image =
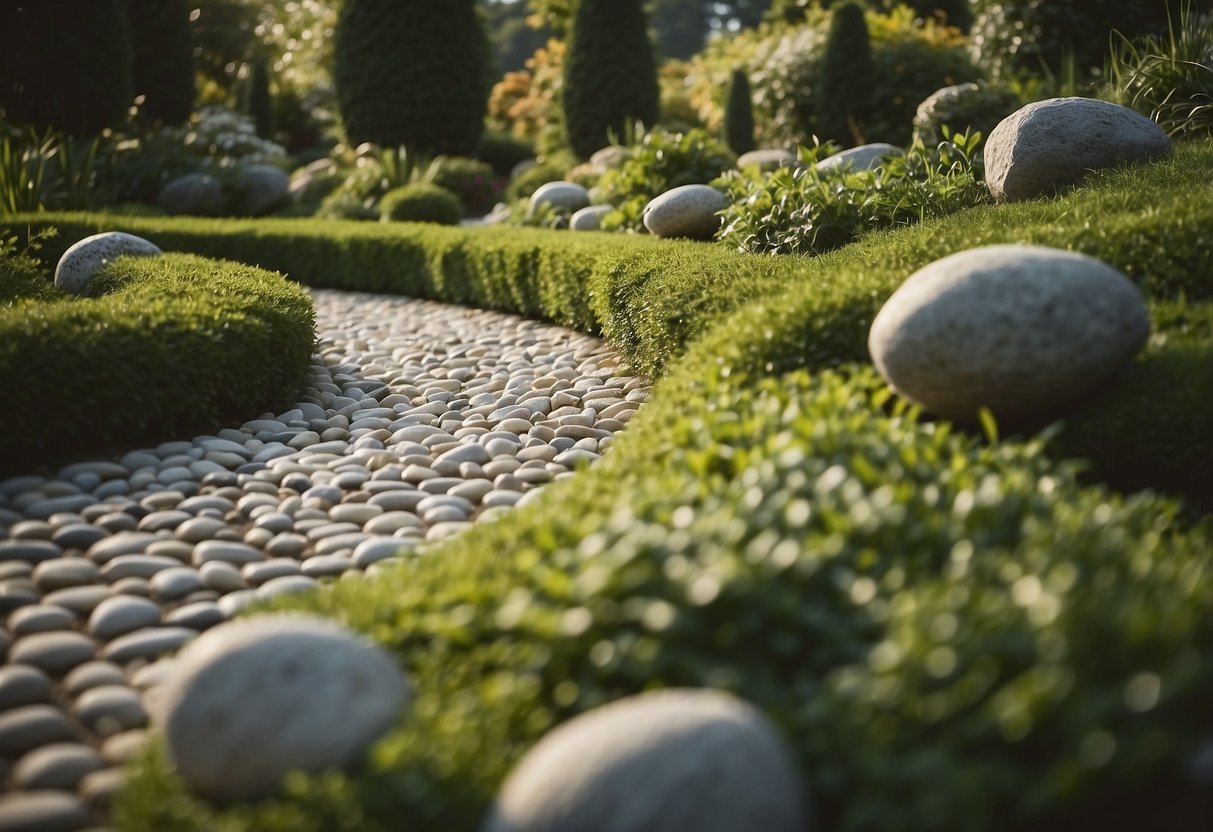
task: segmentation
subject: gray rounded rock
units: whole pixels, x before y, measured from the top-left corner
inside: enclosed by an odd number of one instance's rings
[[[569,228],[573,231],[594,231],[599,230],[603,219],[615,209],[610,205],[591,205],[575,211],[570,219]]]
[[[88,631],[96,638],[108,640],[139,629],[160,623],[161,617],[160,607],[150,599],[129,595],[117,595],[103,601],[92,611],[88,623]]]
[[[749,832],[803,832],[809,825],[803,784],[780,737],[762,714],[745,702],[715,690],[662,690],[627,698],[576,717],[549,733],[527,754],[507,778],[482,829],[486,832],[535,832],[565,829],[581,832]]]
[[[743,170],[750,167],[756,167],[763,172],[773,171],[783,167],[799,168],[803,166],[796,153],[783,149],[756,149],[742,154],[738,157],[737,167]]]
[[[19,707],[0,713],[0,757],[17,757],[34,748],[55,742],[75,739],[73,728],[58,708],[47,704],[37,704]]]
[[[57,742],[32,750],[21,758],[14,767],[12,777],[15,785],[24,790],[52,789],[67,791],[74,791],[82,778],[91,772],[103,767],[100,755],[91,747],[82,743]]]
[[[882,165],[886,156],[897,156],[904,155],[904,151],[899,147],[885,143],[870,143],[845,150],[827,157],[816,164],[816,168],[819,172],[826,173],[845,168],[856,170],[872,170]]]
[[[55,287],[72,294],[81,294],[103,266],[119,257],[128,255],[139,256],[162,254],[162,250],[146,239],[122,232],[104,232],[80,240],[65,251],[57,263],[54,279]]]
[[[197,635],[196,631],[188,628],[163,626],[165,627],[150,627],[126,634],[115,639],[104,648],[101,655],[104,660],[120,664],[136,659],[153,659],[163,654],[173,652]]]
[[[711,238],[720,227],[721,217],[716,214],[727,206],[729,200],[723,193],[707,185],[693,184],[673,188],[650,201],[644,208],[642,219],[645,227],[657,237],[682,237],[705,240]]]
[[[41,790],[0,796],[0,828],[6,832],[71,832],[82,829],[92,821],[89,811],[79,799],[65,792],[50,790]]]
[[[182,176],[167,183],[159,192],[156,203],[169,215],[194,215],[213,216],[222,213],[224,208],[224,199],[221,185],[217,179],[208,175],[195,173]]]
[[[1027,105],[1008,116],[991,131],[984,148],[985,178],[992,195],[1000,201],[1015,201],[1050,195],[1082,181],[1089,171],[1110,168],[1132,162],[1162,158],[1172,153],[1172,145],[1165,131],[1150,119],[1130,109],[1110,102],[1078,97],[1048,99]]]
[[[1139,290],[1122,274],[1094,258],[1072,252],[1027,245],[996,245],[962,252],[940,259],[911,275],[886,303],[872,323],[867,346],[878,371],[901,395],[941,416],[964,421],[975,419],[981,407],[988,407],[998,419],[1012,420],[1042,414],[1094,388],[1127,362],[1144,345],[1149,333],[1149,318]]]
[[[236,212],[242,215],[253,216],[261,216],[270,212],[287,200],[290,189],[290,177],[277,167],[267,164],[251,164],[240,167],[232,188],[237,193]]]
[[[29,665],[10,665],[5,667],[0,667],[0,713],[20,706],[43,703],[50,699],[51,681],[43,671]]]
[[[96,650],[96,645],[93,640],[82,634],[71,631],[57,631],[37,633],[20,638],[12,646],[9,652],[9,662],[32,665],[52,676],[62,675],[76,666],[93,658]]]
[[[81,694],[73,706],[73,714],[78,720],[100,736],[107,736],[127,730],[145,727],[148,718],[138,691],[124,685],[108,685],[88,689]]]
[[[588,191],[583,187],[572,182],[560,180],[546,183],[534,191],[530,198],[528,205],[528,213],[534,215],[543,205],[549,205],[555,208],[571,211],[576,211],[589,205],[590,201]]]
[[[396,664],[375,645],[327,620],[297,615],[273,615],[222,624],[203,635],[181,653],[176,674],[159,691],[153,715],[180,776],[198,791],[217,799],[240,799],[262,794],[273,788],[288,770],[315,771],[356,762],[370,745],[398,719],[408,702],[408,683]]]

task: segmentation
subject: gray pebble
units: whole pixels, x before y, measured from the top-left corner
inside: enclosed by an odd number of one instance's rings
[[[0,712],[8,711],[21,706],[42,703],[50,700],[51,682],[48,676],[38,668],[26,665],[10,665],[0,668]]]
[[[65,677],[63,684],[65,690],[72,696],[78,696],[85,691],[98,687],[124,684],[125,679],[122,669],[114,663],[102,661],[89,661],[77,667]]]
[[[122,665],[134,659],[152,659],[162,654],[174,651],[197,635],[196,631],[182,627],[150,627],[118,637],[108,644],[102,651],[102,658]]]
[[[0,796],[0,828],[6,832],[70,832],[81,829],[92,821],[90,813],[84,804],[73,795],[60,791],[41,790]]]
[[[92,658],[97,646],[90,638],[79,633],[67,631],[37,633],[17,639],[9,650],[9,661],[18,664],[27,664],[37,668],[52,676],[62,675],[76,666]]]
[[[76,557],[64,557],[38,564],[33,571],[33,580],[42,590],[48,592],[69,587],[93,584],[100,580],[100,573],[98,567],[88,559]]]
[[[12,777],[15,787],[26,790],[48,789],[73,792],[85,775],[102,767],[102,761],[97,751],[85,744],[59,742],[40,747],[29,752],[20,759],[13,768]]]
[[[166,615],[164,621],[166,625],[186,627],[201,631],[209,628],[224,621],[227,617],[217,604],[212,601],[200,601],[179,607]]]
[[[86,690],[78,697],[73,707],[73,715],[95,733],[104,737],[126,730],[145,727],[149,719],[138,692],[124,685],[107,685]]]
[[[76,614],[62,607],[44,604],[37,604],[23,607],[12,612],[7,619],[6,627],[15,636],[20,636],[69,628],[76,621]]]
[[[19,707],[0,713],[0,756],[14,758],[34,748],[58,741],[69,741],[75,739],[75,734],[69,722],[56,706],[45,704],[33,704]]]
[[[159,605],[148,599],[129,595],[121,595],[109,598],[102,602],[93,610],[88,622],[88,630],[94,637],[105,640],[113,639],[127,633],[160,623],[161,614]]]

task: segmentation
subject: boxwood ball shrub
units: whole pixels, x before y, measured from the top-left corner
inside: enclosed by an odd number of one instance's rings
[[[1213,733],[1213,672],[1205,658],[1213,644],[1213,529],[1194,501],[1209,479],[1169,482],[1154,459],[1136,471],[1116,450],[1168,434],[1181,468],[1213,454],[1213,379],[1191,369],[1213,357],[1207,242],[1213,205],[1201,196],[1213,142],[1181,142],[1170,160],[1102,173],[1057,199],[982,206],[886,233],[813,257],[742,255],[717,246],[633,236],[579,235],[538,230],[284,221],[137,220],[127,226],[161,245],[258,261],[314,285],[404,293],[543,317],[604,334],[636,371],[657,378],[651,398],[601,462],[499,522],[482,524],[370,580],[276,603],[335,617],[391,649],[418,692],[409,713],[352,772],[293,777],[278,794],[253,804],[214,806],[191,796],[153,748],[136,766],[111,818],[115,829],[249,832],[476,830],[508,770],[555,724],[640,690],[686,685],[729,690],[764,711],[788,741],[812,796],[815,829],[900,832],[1203,829],[1210,816],[1207,756]],[[1024,242],[1083,251],[1126,273],[1149,296],[1154,336],[1114,391],[1117,402],[1137,401],[1136,423],[1108,418],[1108,400],[1080,403],[1049,431],[991,439],[924,416],[896,400],[868,365],[865,340],[874,314],[911,272],[959,250],[1001,242]],[[18,216],[0,227],[23,235],[49,221],[84,233],[107,221],[102,215]],[[1067,435],[1091,436],[1094,424],[1106,429],[1082,461],[1067,453]],[[1117,493],[1097,482],[1126,462],[1124,489],[1162,488],[1172,492]],[[1188,385],[1150,383],[1164,371]]]
[[[369,142],[385,147],[407,146],[412,150],[429,154],[471,155],[481,135],[488,93],[489,47],[473,0],[451,0],[439,4],[423,0],[349,0],[341,5],[334,40],[334,80],[342,119],[351,145]]]
[[[462,207],[458,198],[454,193],[436,184],[419,182],[395,188],[384,195],[379,204],[380,216],[383,221],[400,221],[423,222],[451,225],[458,224],[463,215]]]
[[[0,107],[11,122],[61,130],[82,137],[93,136],[122,120],[133,99],[132,50],[125,0],[64,0],[54,3],[0,2]]]
[[[105,266],[86,298],[64,295],[54,288],[48,269],[27,258],[0,257],[0,377],[5,378],[5,407],[8,414],[39,414],[17,428],[0,431],[0,475],[30,472],[48,464],[125,445],[189,436],[290,405],[304,380],[314,344],[314,310],[307,294],[275,273],[244,265],[178,253],[150,258],[122,257]]]
[[[190,118],[196,96],[190,19],[191,5],[187,0],[127,0],[133,52],[133,87],[135,94],[145,96],[141,111],[146,116],[169,125],[182,124]]]
[[[622,137],[627,124],[636,120],[650,126],[658,120],[659,88],[642,0],[580,0],[574,8],[563,78],[562,105],[569,145],[578,157],[585,159],[609,143],[609,132]]]
[[[491,165],[485,162],[459,157],[445,157],[432,178],[433,183],[455,194],[461,205],[465,216],[478,217],[487,214],[499,200],[504,186],[504,179],[497,175]]]

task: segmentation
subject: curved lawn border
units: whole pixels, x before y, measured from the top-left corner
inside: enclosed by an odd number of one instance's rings
[[[258,268],[180,253],[148,258],[123,257],[104,267],[90,298],[48,295],[0,308],[0,379],[4,379],[0,420],[0,474],[22,473],[112,447],[193,435],[291,403],[305,379],[314,344],[314,309],[305,291],[277,275]],[[16,284],[18,264],[7,264],[4,277]]]

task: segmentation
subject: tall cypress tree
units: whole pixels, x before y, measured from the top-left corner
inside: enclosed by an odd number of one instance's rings
[[[53,2],[0,2],[0,106],[10,121],[42,127],[53,127],[78,136],[92,136],[122,120],[133,100],[132,55],[125,0],[57,0]]]
[[[190,22],[190,0],[127,0],[133,48],[133,77],[135,94],[145,96],[142,110],[145,115],[168,124],[180,124],[188,119],[192,111],[196,93]]]
[[[242,93],[242,110],[253,119],[256,133],[260,138],[271,139],[274,129],[273,100],[270,87],[270,77],[265,58],[257,55],[250,63],[249,72]]]
[[[621,135],[629,121],[638,119],[650,126],[656,121],[659,107],[659,91],[654,60],[647,32],[647,23],[642,0],[579,0],[574,12],[565,66],[562,101],[570,146],[579,157],[586,158],[608,143],[608,130]]]
[[[733,71],[726,94],[724,117],[724,135],[726,143],[734,153],[740,155],[755,148],[752,96],[748,77],[743,69],[738,68]]]
[[[851,1],[834,8],[821,66],[817,95],[817,126],[819,138],[850,146],[862,141],[864,123],[870,110],[874,83],[869,34],[861,7]]]
[[[489,87],[489,46],[473,0],[344,0],[336,29],[334,47],[334,73],[338,102],[350,143],[372,142],[387,147],[403,145],[422,152],[470,155],[482,132]]]

